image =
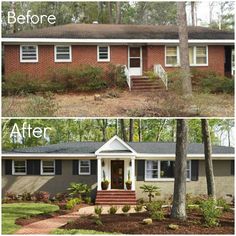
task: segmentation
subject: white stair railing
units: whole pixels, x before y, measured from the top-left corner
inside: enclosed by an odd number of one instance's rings
[[[166,88],[167,91],[168,89],[168,77],[166,72],[162,66],[161,64],[155,64],[154,67],[154,73],[159,77],[160,77],[164,84]]]
[[[124,65],[124,70],[126,78],[127,83],[130,91],[131,91],[131,78],[129,74],[129,71],[126,65]]]

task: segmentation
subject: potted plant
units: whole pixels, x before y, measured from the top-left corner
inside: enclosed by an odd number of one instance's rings
[[[128,172],[128,180],[124,183],[126,184],[126,188],[127,190],[131,190],[132,184],[132,182],[130,178],[130,169]]]
[[[103,170],[103,181],[101,183],[102,190],[107,190],[110,182],[108,182],[110,181],[106,179],[105,173]]]

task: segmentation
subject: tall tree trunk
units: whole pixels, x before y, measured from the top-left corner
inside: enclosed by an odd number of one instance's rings
[[[207,192],[208,196],[210,196],[215,199],[215,187],[214,176],[212,158],[212,152],[211,139],[210,134],[208,121],[206,119],[202,119],[201,121],[202,129],[202,133],[204,146],[205,160],[205,167],[207,186]]]
[[[192,96],[192,89],[191,78],[189,62],[188,42],[188,33],[187,22],[186,17],[185,2],[177,2],[177,19],[179,36],[180,44],[179,43],[180,51],[180,62],[181,72],[182,88],[182,92],[184,96]]]
[[[118,24],[121,24],[121,2],[116,2],[116,22],[114,23]]]
[[[15,13],[16,15],[16,6],[14,1],[13,1],[10,3],[11,7],[11,11]],[[17,29],[16,31],[16,23],[14,24],[10,24],[11,32],[12,33],[16,33]]]
[[[162,132],[167,120],[165,119],[164,119],[161,124],[157,132],[156,138],[156,142],[159,142],[161,137]]]
[[[193,1],[191,1],[191,20],[192,26],[196,26],[195,11],[195,2]]]
[[[129,126],[129,141],[132,142],[133,142],[133,119],[130,119]]]
[[[139,142],[142,142],[142,121],[140,118],[138,121],[138,130]]]
[[[108,9],[109,21],[110,24],[113,24],[113,20],[112,9],[112,2],[107,2]]]
[[[125,126],[124,119],[120,119],[121,131],[123,140],[126,142],[127,140]]]
[[[171,211],[171,216],[172,218],[176,218],[180,220],[186,220],[186,177],[187,155],[187,144],[188,140],[187,135],[187,121],[183,119],[178,119],[177,121],[176,136],[177,137],[176,142],[176,150],[175,171],[174,193],[173,198],[173,205]]]
[[[105,142],[106,140],[106,133],[107,121],[108,120],[104,119],[102,121],[102,141]]]

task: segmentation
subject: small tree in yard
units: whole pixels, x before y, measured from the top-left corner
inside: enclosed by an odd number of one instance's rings
[[[156,197],[154,196],[159,196],[160,194],[160,188],[156,186],[152,185],[145,185],[145,184],[143,185],[139,188],[143,190],[143,193],[147,193],[148,194],[149,202],[153,201],[152,200],[152,198]]]

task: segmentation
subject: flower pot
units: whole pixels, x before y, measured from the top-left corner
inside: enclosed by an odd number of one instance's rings
[[[131,190],[132,186],[132,183],[126,183],[126,188],[127,190]]]
[[[102,191],[103,190],[107,190],[109,185],[109,182],[101,182]]]

